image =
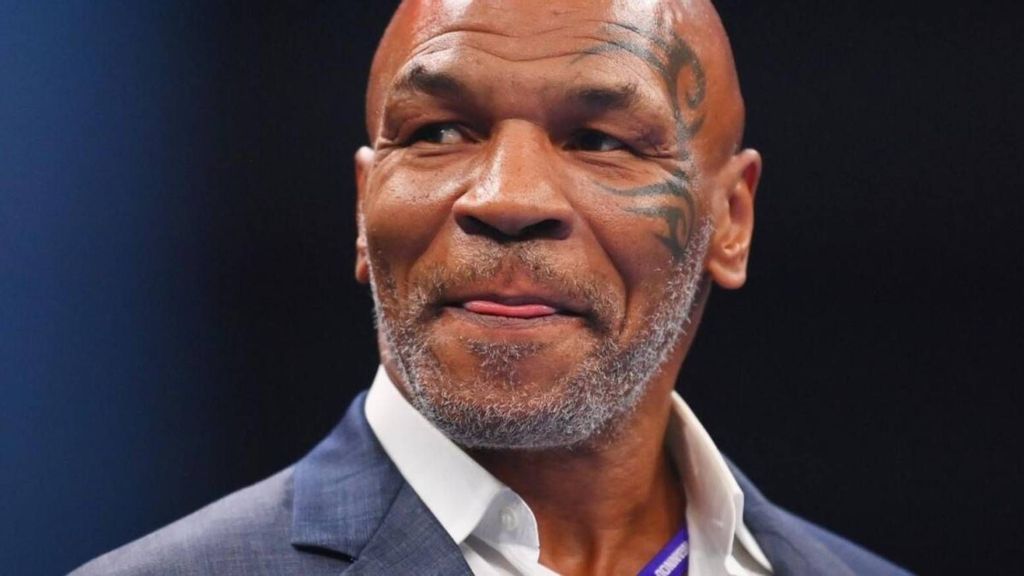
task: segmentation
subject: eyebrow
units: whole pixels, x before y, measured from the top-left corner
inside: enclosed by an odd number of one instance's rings
[[[445,72],[431,71],[422,65],[416,65],[397,79],[393,86],[393,92],[418,92],[445,99],[457,99],[467,92],[465,85],[455,77]]]
[[[470,90],[456,77],[446,72],[429,70],[423,65],[416,65],[398,78],[393,85],[394,92],[417,92],[441,98],[458,99]],[[574,88],[568,91],[567,99],[574,104],[583,107],[592,112],[627,109],[635,105],[638,100],[636,83],[625,83],[614,86],[586,86]]]
[[[571,89],[567,95],[567,99],[574,104],[583,108],[592,113],[606,111],[627,109],[635,106],[638,102],[637,85],[631,83],[614,86],[587,86]]]

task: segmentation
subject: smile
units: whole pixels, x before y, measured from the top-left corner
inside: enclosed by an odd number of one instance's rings
[[[514,333],[525,335],[537,330],[543,331],[568,329],[578,327],[582,325],[580,316],[565,313],[555,312],[545,314],[523,315],[528,313],[521,310],[515,312],[498,314],[491,313],[475,312],[463,306],[446,306],[442,317],[458,323],[460,331],[469,330],[483,330],[482,334],[488,334],[492,336],[503,333],[510,337]]]
[[[560,313],[558,309],[551,305],[543,303],[531,303],[511,304],[487,300],[472,300],[463,303],[462,308],[475,314],[512,318],[532,319],[550,316]]]
[[[502,296],[490,294],[480,294],[449,302],[444,309],[452,319],[472,324],[484,329],[515,330],[550,328],[568,323],[576,324],[582,319],[575,306],[568,306],[559,302],[557,298],[547,298],[539,296]]]

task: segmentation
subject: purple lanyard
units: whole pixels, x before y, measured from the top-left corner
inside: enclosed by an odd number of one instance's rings
[[[638,576],[680,576],[687,573],[690,548],[687,528],[683,527],[672,539],[646,566],[639,571]]]

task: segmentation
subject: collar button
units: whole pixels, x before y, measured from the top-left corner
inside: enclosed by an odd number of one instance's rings
[[[510,506],[503,508],[500,514],[500,521],[503,528],[507,531],[513,531],[519,526],[518,517],[515,510]]]

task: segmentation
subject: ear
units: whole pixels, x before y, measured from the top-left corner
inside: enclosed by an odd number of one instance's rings
[[[754,223],[754,199],[761,173],[762,163],[760,154],[756,150],[746,149],[732,156],[719,173],[715,194],[712,199],[711,211],[715,230],[708,256],[707,269],[714,281],[723,288],[734,289],[741,287],[746,282],[747,268]]]
[[[369,174],[374,161],[374,152],[371,148],[363,146],[355,153],[355,171],[357,192],[356,213],[357,233],[356,246],[355,277],[357,281],[363,284],[368,284],[370,280],[368,258],[368,251],[365,230],[363,207],[366,194],[366,187]]]

